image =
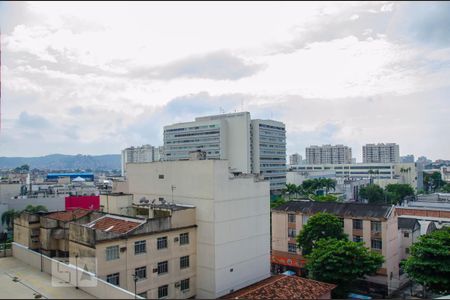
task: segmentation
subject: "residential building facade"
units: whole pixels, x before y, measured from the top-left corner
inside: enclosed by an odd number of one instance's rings
[[[313,145],[306,148],[306,163],[309,164],[352,164],[352,152],[350,147],[342,145],[325,145],[319,146]]]
[[[132,146],[121,151],[121,162],[122,176],[126,176],[126,163],[139,163],[156,161],[160,160],[160,151],[159,147],[155,147],[147,144],[148,145],[144,145],[136,147]]]
[[[296,153],[295,153],[289,156],[289,165],[298,165],[303,164],[303,158],[300,154]]]
[[[343,220],[343,230],[352,241],[363,241],[366,247],[383,255],[385,261],[375,276],[367,276],[367,281],[375,288],[386,294],[390,294],[400,287],[399,270],[399,249],[397,215],[393,206],[385,206],[356,203],[320,202],[309,201],[292,201],[272,209],[272,269],[276,272],[282,272],[286,270],[291,270],[301,274],[306,262],[297,246],[296,237],[311,216],[319,212],[327,212],[335,215]]]
[[[171,205],[173,206],[155,205],[152,210],[160,212],[155,217],[148,219],[134,218],[107,214],[87,224],[70,223],[70,263],[79,266],[88,271],[96,274],[96,276],[112,284],[133,292],[140,296],[150,299],[186,299],[196,296],[196,283],[197,235],[195,221],[195,208],[191,206]]]
[[[399,149],[399,145],[395,143],[379,143],[377,144],[366,144],[363,148],[363,163],[399,163],[400,161]]]
[[[264,279],[270,276],[270,210],[269,206],[270,190],[269,181],[261,180],[258,175],[248,174],[238,174],[230,172],[228,160],[187,160],[185,161],[170,161],[139,164],[128,164],[127,169],[127,181],[116,187],[134,195],[134,199],[144,198],[152,201],[163,201],[194,205],[197,210],[197,218],[196,223],[198,227],[197,250],[198,255],[196,263],[197,273],[196,297],[201,298],[216,298]]]

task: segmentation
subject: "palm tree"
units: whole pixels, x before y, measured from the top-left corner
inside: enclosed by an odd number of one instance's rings
[[[22,211],[24,212],[33,213],[46,212],[48,211],[46,207],[42,205],[32,206],[34,205],[27,205],[27,207]]]
[[[291,196],[295,194],[296,194],[297,190],[297,186],[295,184],[287,183],[286,186],[285,190],[284,188],[284,193],[289,195],[288,196],[289,200],[291,200]]]
[[[324,178],[323,182],[326,192],[327,195],[328,193],[328,191],[331,190],[335,190],[336,185],[336,181],[330,178]]]
[[[14,219],[20,215],[20,212],[13,209],[11,209],[6,211],[2,214],[1,219],[2,224],[6,225],[9,230],[13,230],[14,226],[13,227]]]

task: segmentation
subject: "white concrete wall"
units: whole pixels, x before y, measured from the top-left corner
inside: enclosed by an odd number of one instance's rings
[[[237,289],[251,284],[269,276],[270,272],[269,184],[267,181],[255,182],[253,177],[229,179],[233,176],[228,171],[228,160],[201,160],[199,161],[181,161],[159,162],[143,164],[129,164],[127,168],[129,191],[137,199],[144,196],[151,200],[161,197],[170,202],[172,198],[171,186],[174,185],[173,198],[176,203],[195,205],[197,214],[197,298],[216,298],[226,294],[232,289]],[[163,174],[165,179],[158,179],[158,174]]]

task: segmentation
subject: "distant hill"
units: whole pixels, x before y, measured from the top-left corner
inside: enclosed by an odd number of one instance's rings
[[[112,170],[121,168],[121,156],[118,154],[96,155],[73,155],[53,154],[51,155],[36,157],[0,157],[0,169],[12,169],[25,164],[29,165],[31,169],[36,168],[40,169],[61,170],[89,169],[96,170]]]

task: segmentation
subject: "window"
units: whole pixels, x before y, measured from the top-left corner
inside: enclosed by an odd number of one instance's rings
[[[288,214],[288,222],[291,223],[295,223],[296,221],[296,217],[295,219],[296,215],[294,214]]]
[[[371,221],[371,231],[374,232],[381,232],[381,222],[377,221]]]
[[[353,241],[356,242],[363,242],[363,238],[360,236],[355,236],[357,235],[353,236]]]
[[[144,293],[139,293],[138,296],[142,297],[146,299],[147,299],[147,292],[142,292]]]
[[[160,179],[164,179],[164,175],[163,174],[159,174],[158,178]]]
[[[168,296],[168,285],[166,285],[158,287],[158,298],[163,298]]]
[[[189,290],[189,278],[187,279],[181,280],[181,288],[180,286],[181,291],[185,291]]]
[[[144,240],[142,241],[136,241],[135,244],[135,255],[137,254],[146,253],[146,241]]]
[[[189,266],[189,256],[182,256],[184,257],[180,257],[180,269],[188,268]]]
[[[119,273],[115,273],[113,274],[107,275],[106,280],[109,283],[114,285],[119,286]]]
[[[158,274],[163,274],[168,273],[168,261],[163,261],[165,262],[159,262],[158,265],[157,270],[158,268]]]
[[[189,233],[184,233],[180,234],[180,245],[190,244],[189,243]]]
[[[157,249],[162,249],[167,248],[167,237],[162,237],[157,239]]]
[[[408,232],[404,232],[404,236],[405,238],[409,238],[409,233]]]
[[[409,252],[409,248],[405,248],[405,253],[408,254],[409,254],[410,250]]]
[[[291,228],[288,228],[288,237],[295,238],[296,236],[296,230]]]
[[[288,252],[292,253],[296,253],[297,251],[297,245],[294,243],[288,243]]]
[[[374,249],[381,250],[382,248],[382,242],[381,240],[373,239],[371,241],[371,248]]]
[[[353,219],[353,229],[362,230],[363,228],[363,221],[359,219]]]
[[[106,259],[107,261],[114,260],[119,258],[119,246],[111,246],[106,248]]]
[[[135,270],[135,274],[138,279],[138,280],[142,280],[147,278],[146,273],[146,267],[144,266],[145,267],[136,268]]]

